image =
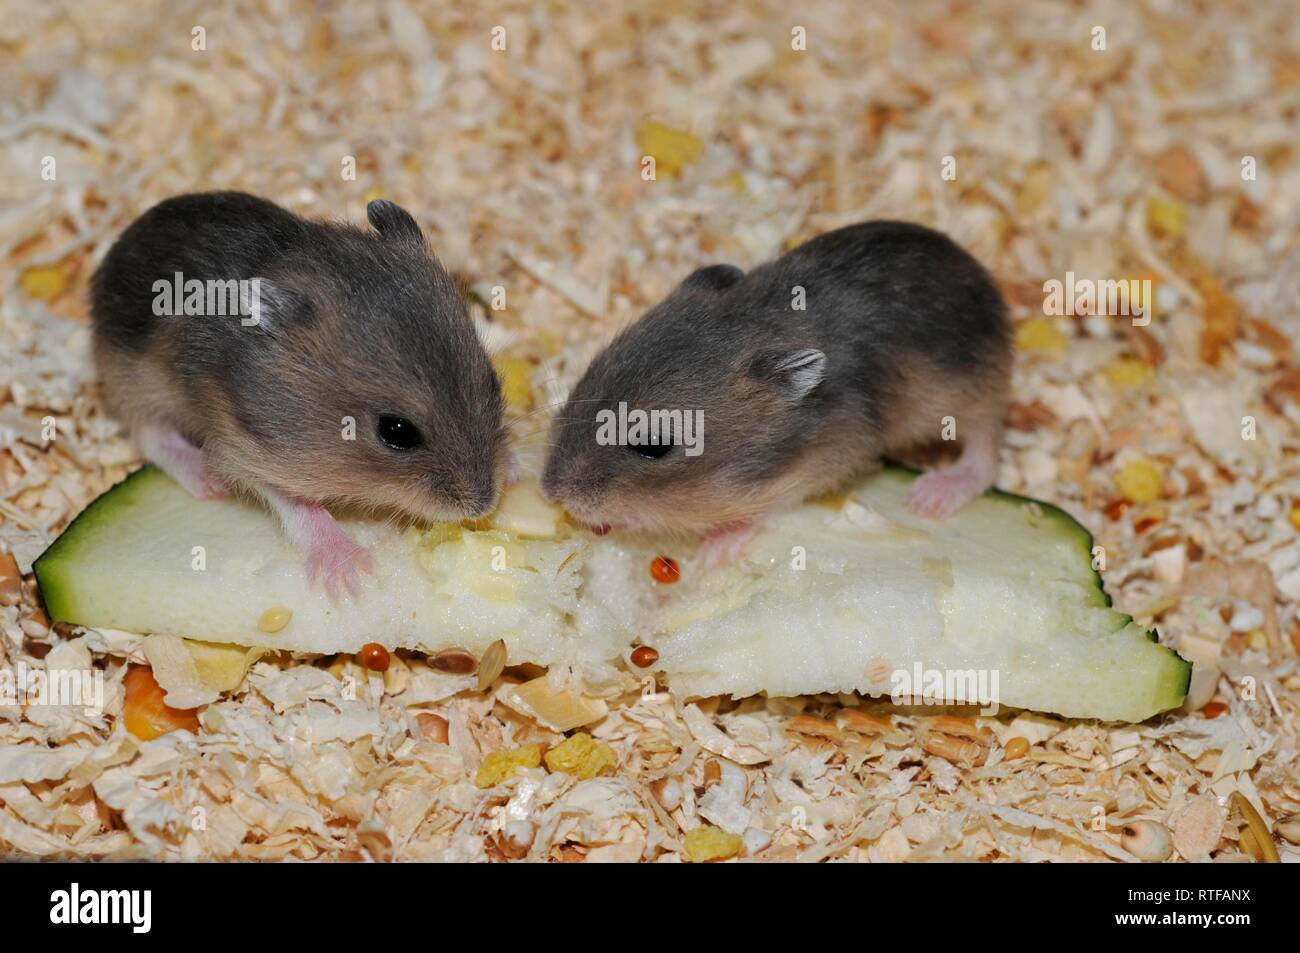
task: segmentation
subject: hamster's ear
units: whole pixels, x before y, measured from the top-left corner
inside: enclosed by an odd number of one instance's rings
[[[367,207],[368,220],[384,240],[401,242],[420,247],[426,246],[424,236],[416,220],[404,209],[391,201],[379,199],[371,201]]]
[[[820,350],[809,348],[790,351],[770,351],[760,354],[751,365],[751,373],[757,378],[777,388],[785,399],[793,403],[802,399],[817,387],[825,377],[826,355]]]
[[[683,288],[705,291],[722,291],[740,281],[744,276],[744,272],[736,266],[725,264],[719,264],[698,269],[686,278],[682,283]]]
[[[256,327],[263,331],[274,332],[290,325],[301,324],[309,320],[313,313],[310,299],[302,292],[266,278],[256,277],[239,283],[241,325],[248,327]]]

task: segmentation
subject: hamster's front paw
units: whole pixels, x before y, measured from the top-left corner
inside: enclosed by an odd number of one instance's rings
[[[711,530],[705,537],[696,556],[705,569],[712,569],[731,564],[737,560],[756,531],[756,524],[750,520],[724,524]]]
[[[919,515],[937,519],[946,519],[985,489],[987,484],[978,472],[959,464],[944,470],[925,472],[915,479],[908,491],[907,503],[911,511]]]
[[[354,599],[360,594],[360,573],[365,572],[373,575],[375,571],[373,558],[368,550],[357,543],[346,533],[334,526],[332,531],[320,534],[313,538],[307,548],[306,565],[308,576],[313,582],[320,581],[331,599],[337,601],[343,588]]]

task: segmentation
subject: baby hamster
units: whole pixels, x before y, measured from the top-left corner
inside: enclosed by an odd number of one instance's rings
[[[108,252],[91,283],[95,357],[109,407],[127,424],[141,452],[199,498],[242,489],[260,496],[278,515],[287,535],[306,556],[308,572],[336,596],[340,583],[356,593],[359,570],[374,571],[369,555],[339,527],[323,505],[344,504],[436,521],[480,517],[494,508],[506,459],[501,386],[452,279],[432,255],[417,223],[406,211],[389,201],[372,201],[366,209],[373,233],[342,223],[309,222],[262,198],[234,191],[179,195],[159,203],[130,225]]]
[[[554,422],[542,486],[548,496],[591,525],[712,531],[743,545],[751,519],[771,508],[831,491],[875,465],[882,456],[943,438],[947,422],[964,448],[953,467],[920,475],[910,489],[909,504],[916,513],[944,518],[994,482],[1012,358],[1007,308],[985,268],[946,236],[917,224],[876,220],[821,235],[748,273],[727,264],[701,268],[614,340],[587,368]],[[626,445],[612,445],[601,429],[622,402],[631,411],[679,411],[700,423],[699,453],[689,454],[677,428],[670,443],[630,436]]]

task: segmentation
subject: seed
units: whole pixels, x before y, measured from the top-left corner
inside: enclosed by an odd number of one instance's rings
[[[651,563],[650,571],[653,578],[658,582],[665,584],[675,583],[680,577],[680,570],[678,564],[671,557],[658,556]]]
[[[704,785],[706,789],[720,783],[722,779],[720,762],[715,758],[711,758],[705,764],[703,773]]]
[[[292,611],[287,608],[278,606],[267,609],[260,617],[257,626],[260,631],[268,633],[280,632],[289,622],[292,617]]]
[[[8,606],[17,604],[21,600],[22,592],[22,578],[15,557],[8,553],[0,553],[0,605]]]
[[[369,670],[382,673],[389,667],[391,660],[390,654],[385,647],[377,643],[368,643],[362,647],[359,656],[359,661]]]
[[[1014,760],[1023,757],[1028,753],[1030,746],[1029,740],[1021,736],[1017,736],[1010,739],[1005,746],[1005,760]]]
[[[415,719],[424,739],[432,743],[444,745],[448,743],[449,724],[446,718],[433,713],[425,712],[417,715]]]
[[[1118,498],[1110,503],[1105,509],[1105,515],[1112,521],[1120,519],[1130,507],[1130,503],[1122,498]]]
[[[1214,719],[1219,717],[1226,713],[1229,709],[1227,704],[1217,700],[1212,700],[1205,705],[1202,710],[1205,718],[1210,719]]]
[[[472,654],[463,648],[451,648],[441,651],[429,659],[430,666],[445,673],[457,675],[465,675],[473,673],[479,664]]]
[[[926,735],[922,742],[923,749],[953,763],[979,766],[983,764],[987,754],[986,750],[975,742],[963,742],[945,734],[931,733]]]
[[[929,727],[930,731],[935,731],[958,738],[964,738],[986,747],[992,746],[994,737],[989,729],[981,729],[973,718],[964,718],[953,716],[944,715],[934,718]]]
[[[1279,863],[1280,859],[1273,840],[1262,818],[1247,798],[1239,792],[1232,792],[1229,802],[1243,817],[1252,836],[1256,850],[1251,851],[1258,861],[1269,863]]]
[[[1121,832],[1121,846],[1144,862],[1158,863],[1167,859],[1172,852],[1172,841],[1168,829],[1158,822],[1147,820],[1137,820],[1125,825]]]
[[[479,663],[478,691],[484,691],[494,683],[504,670],[507,659],[507,650],[504,640],[498,639],[491,644],[484,653]]]
[[[641,668],[647,668],[654,664],[659,658],[659,654],[657,650],[650,646],[643,645],[635,648],[631,654],[631,660],[634,665]]]
[[[837,726],[844,730],[851,731],[858,734],[879,734],[893,731],[893,724],[889,717],[876,715],[853,709],[841,710],[837,720]]]

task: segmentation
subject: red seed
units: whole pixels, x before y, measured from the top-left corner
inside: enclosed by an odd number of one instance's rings
[[[377,643],[368,643],[363,646],[359,655],[360,662],[367,668],[373,671],[382,673],[388,669],[391,661],[390,653],[385,647]]]
[[[1229,709],[1225,703],[1216,700],[1212,700],[1203,707],[1202,712],[1207,719],[1212,719],[1217,718],[1226,713]]]
[[[647,668],[654,664],[659,658],[659,654],[657,650],[650,646],[642,645],[634,649],[631,654],[631,660],[634,665],[641,668]]]
[[[678,564],[671,557],[659,556],[652,561],[650,569],[652,577],[658,582],[666,584],[674,583],[680,579],[680,570]]]
[[[1110,520],[1118,520],[1125,514],[1130,507],[1130,503],[1122,498],[1115,500],[1106,507],[1105,514]]]

